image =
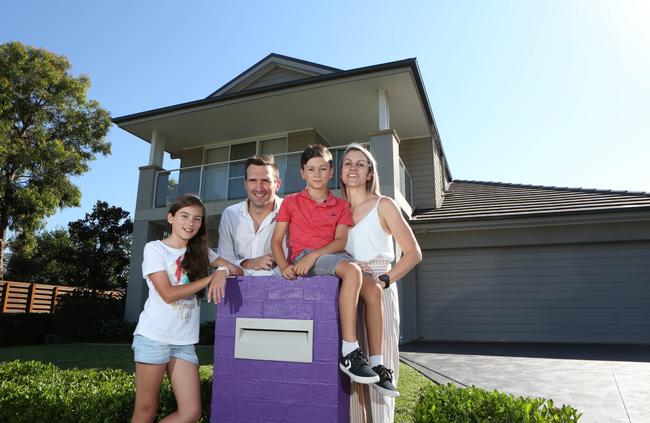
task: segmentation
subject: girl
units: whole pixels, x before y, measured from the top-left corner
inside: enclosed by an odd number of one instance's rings
[[[168,211],[167,220],[171,227],[171,234],[163,240],[149,242],[145,247],[142,267],[149,290],[148,297],[134,333],[133,345],[136,373],[136,397],[132,423],[152,422],[157,414],[159,390],[166,370],[178,405],[178,410],[159,421],[164,422],[196,422],[201,418],[200,384],[197,355],[194,347],[199,337],[199,303],[196,294],[214,280],[219,289],[218,303],[223,297],[226,278],[230,273],[239,273],[237,268],[219,257],[208,247],[205,218],[205,208],[198,196],[185,194],[178,197]],[[207,275],[208,265],[218,268],[211,276]]]
[[[354,226],[349,232],[346,249],[358,262],[364,272],[368,272],[372,277],[364,277],[362,290],[380,286],[382,293],[383,317],[365,313],[365,332],[363,327],[364,319],[357,319],[360,324],[359,339],[364,341],[366,331],[371,364],[375,370],[375,362],[382,366],[377,370],[382,382],[388,381],[397,386],[399,363],[399,305],[395,283],[409,272],[422,258],[421,251],[412,231],[393,200],[380,194],[377,164],[370,152],[359,144],[350,144],[344,154],[341,164],[342,193],[350,203]],[[365,385],[354,384],[350,406],[350,423],[369,422],[380,423],[393,421],[395,401],[393,397],[385,395],[375,384],[370,391]],[[395,259],[393,244],[393,237],[403,254],[392,269],[391,264]]]

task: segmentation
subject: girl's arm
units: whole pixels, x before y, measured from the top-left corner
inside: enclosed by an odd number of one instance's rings
[[[404,276],[422,260],[422,255],[421,250],[410,227],[403,217],[399,209],[392,199],[383,196],[379,205],[379,214],[383,224],[394,237],[399,247],[403,252],[403,256],[399,258],[394,267],[387,273],[392,281],[398,280]]]
[[[223,257],[219,257],[210,262],[210,267],[215,268],[222,266],[227,267],[229,272],[229,276],[243,276],[244,274],[243,269],[238,266],[233,264],[227,260],[222,258]]]
[[[149,277],[157,291],[165,303],[169,304],[182,299],[189,297],[209,285],[209,284],[213,278],[225,278],[226,272],[227,271],[219,270],[210,275],[187,284],[179,285],[172,285],[169,280],[166,271],[162,271],[151,273]]]

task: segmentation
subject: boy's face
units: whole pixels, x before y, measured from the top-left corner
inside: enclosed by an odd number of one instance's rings
[[[329,162],[321,157],[312,157],[301,169],[301,176],[306,182],[308,187],[319,190],[323,190],[327,189],[328,182],[333,177],[333,170]]]

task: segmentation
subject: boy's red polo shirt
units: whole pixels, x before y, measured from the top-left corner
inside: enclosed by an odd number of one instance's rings
[[[289,222],[288,244],[290,252],[290,261],[293,262],[294,258],[305,249],[318,249],[333,241],[337,225],[341,224],[353,227],[353,221],[348,201],[335,197],[330,191],[326,200],[321,203],[317,203],[310,197],[307,188],[301,192],[289,195],[284,198],[276,218],[276,222]]]

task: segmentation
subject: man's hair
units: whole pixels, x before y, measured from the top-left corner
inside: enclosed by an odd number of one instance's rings
[[[331,153],[324,145],[318,144],[312,144],[307,147],[303,152],[301,156],[301,169],[304,169],[305,164],[311,159],[315,157],[320,157],[329,163],[330,167],[333,167],[333,157]]]
[[[247,179],[247,171],[248,167],[252,165],[259,166],[271,166],[273,170],[273,174],[276,180],[280,179],[279,178],[279,170],[272,155],[262,154],[264,155],[253,155],[247,158],[245,165],[245,179]]]

